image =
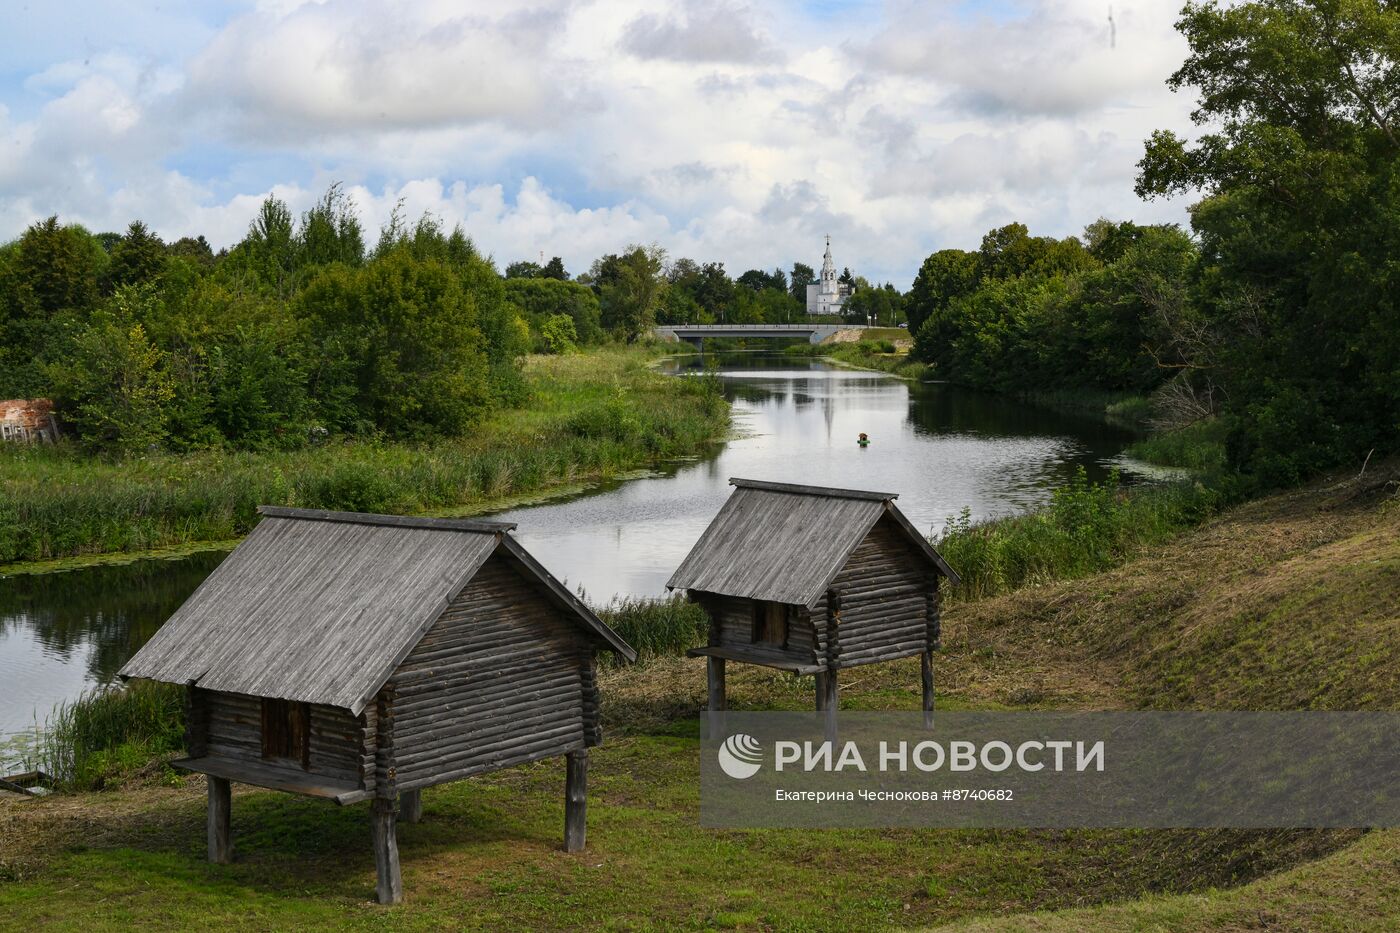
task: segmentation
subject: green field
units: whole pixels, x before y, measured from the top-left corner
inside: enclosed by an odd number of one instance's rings
[[[407,902],[391,909],[375,905],[366,812],[247,788],[234,803],[235,864],[215,867],[203,862],[203,786],[198,778],[173,778],[158,764],[114,791],[0,802],[0,917],[21,928],[380,928],[845,929],[882,928],[1187,930],[1395,928],[1400,922],[1400,833],[1296,831],[713,831],[697,829],[697,712],[704,699],[700,662],[663,657],[603,675],[607,737],[590,770],[589,849],[575,856],[561,852],[563,764],[547,761],[427,791],[424,823],[400,828]],[[1392,489],[1400,470],[1373,465],[1364,477],[1250,502],[1099,574],[950,605],[937,672],[943,707],[984,709],[1269,708],[1391,709],[1400,699],[1393,663],[1400,648],[1400,515]],[[916,665],[904,662],[844,673],[842,705],[863,709],[914,709],[919,685]],[[812,697],[812,681],[736,665],[729,683],[734,708],[804,708]]]

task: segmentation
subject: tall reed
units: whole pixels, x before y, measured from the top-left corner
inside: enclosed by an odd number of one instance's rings
[[[92,789],[123,773],[143,767],[154,758],[182,747],[184,724],[184,689],[177,685],[138,681],[125,686],[104,687],[86,691],[71,701],[61,704],[50,714],[31,751],[38,768],[53,777],[61,788],[69,789]]]
[[[726,433],[729,412],[715,380],[665,377],[649,368],[642,350],[604,349],[588,354],[532,359],[526,370],[532,397],[527,405],[498,414],[467,436],[414,447],[359,440],[294,451],[242,452],[212,450],[176,455],[154,455],[117,462],[94,459],[75,449],[0,445],[0,564],[109,552],[125,552],[238,537],[252,529],[258,504],[397,513],[466,508],[588,477],[607,477],[659,459],[696,454]]]

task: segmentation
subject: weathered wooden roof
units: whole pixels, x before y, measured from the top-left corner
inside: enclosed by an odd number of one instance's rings
[[[554,600],[608,646],[631,659],[636,653],[529,556],[508,534],[514,524],[471,520],[414,518],[264,507],[262,521],[121,670],[121,676],[197,685],[208,689],[338,706],[358,714],[451,601],[498,548],[539,581]]]
[[[853,551],[881,518],[888,515],[930,563],[956,584],[959,577],[892,502],[898,494],[789,484],[731,478],[734,492],[668,582],[668,588],[679,588],[807,606],[818,603]]]

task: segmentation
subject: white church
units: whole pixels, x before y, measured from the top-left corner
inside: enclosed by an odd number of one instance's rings
[[[811,315],[839,315],[843,313],[843,307],[851,292],[851,286],[839,283],[830,248],[830,236],[826,235],[826,248],[818,281],[806,285],[806,314]]]

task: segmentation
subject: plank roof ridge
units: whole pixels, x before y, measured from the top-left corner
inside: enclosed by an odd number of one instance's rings
[[[736,487],[807,495],[879,501],[890,501],[898,498],[898,493],[805,485],[731,477],[727,482]]]
[[[269,517],[356,524],[498,534],[510,532],[517,527],[516,523],[473,519],[439,518],[350,512],[263,505],[256,510],[263,516]]]

